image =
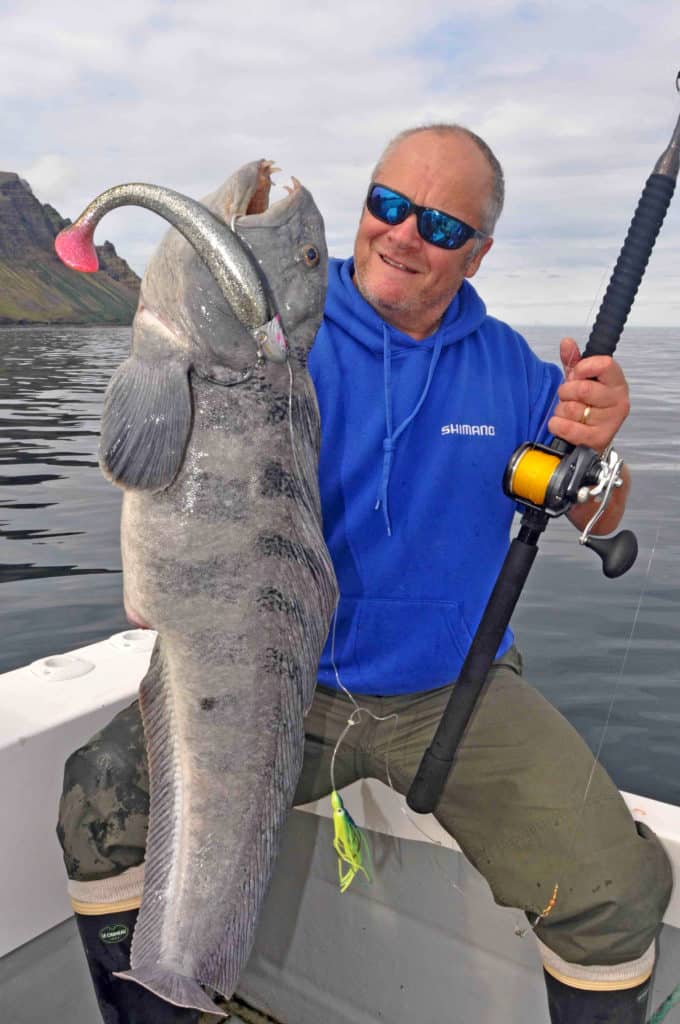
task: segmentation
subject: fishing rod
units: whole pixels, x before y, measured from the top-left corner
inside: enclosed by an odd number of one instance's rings
[[[487,675],[536,556],[539,539],[550,520],[567,512],[575,505],[597,497],[600,506],[579,537],[579,542],[599,554],[605,575],[612,578],[622,575],[634,564],[638,545],[634,534],[627,529],[610,538],[594,537],[590,533],[604,511],[615,488],[620,487],[623,462],[612,448],[600,454],[583,445],[574,446],[556,437],[549,447],[532,443],[523,444],[513,453],[504,474],[503,487],[506,494],[525,507],[517,537],[513,539],[455,685],[430,746],[426,750],[406,798],[409,807],[420,814],[434,811],[454,762],[457,750],[485,684]],[[614,354],[675,188],[680,164],[680,116],[671,138],[646,182],[582,357]],[[680,93],[680,71],[675,86]]]

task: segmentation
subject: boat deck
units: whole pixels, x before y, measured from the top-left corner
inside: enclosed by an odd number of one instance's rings
[[[331,847],[331,823],[311,814],[293,813],[282,854],[284,871],[275,875],[253,956],[242,980],[242,992],[248,1004],[269,1008],[276,1017],[238,1006],[229,1019],[236,1024],[319,1024],[379,1024],[387,1019],[403,1024],[434,1024],[444,1020],[464,1024],[477,1019],[492,1024],[517,1020],[548,1021],[538,958],[532,943],[518,940],[504,924],[512,924],[512,911],[493,906],[482,879],[453,851],[434,851],[430,845],[374,836],[380,872],[373,886],[358,887],[339,898]],[[0,958],[0,1024],[102,1024],[74,919],[70,918]],[[666,924],[660,937],[660,961],[652,1002],[655,1010],[680,981],[680,929]],[[664,1024],[680,1024],[680,1004],[664,1020]]]
[[[7,1024],[38,1024],[45,1021],[62,1021],[66,1024],[102,1024],[74,920],[70,919],[20,947],[0,960],[0,1018]]]
[[[238,1024],[385,1024],[423,1024],[524,1021],[543,1024],[548,1017],[538,952],[520,912],[495,906],[487,885],[431,816],[414,816],[396,793],[372,779],[343,790],[345,805],[357,824],[369,831],[374,869],[373,885],[356,884],[340,896],[329,800],[291,812],[279,862],[262,914],[255,947],[238,988],[247,1003],[267,1010],[269,1017],[239,1007],[232,1018]],[[151,638],[146,631],[128,631],[67,655],[51,657],[0,677],[0,774],[23,784],[2,787],[2,820],[19,826],[5,830],[0,848],[0,1024],[102,1024],[66,893],[63,862],[53,828],[64,758],[131,699],[148,664]],[[652,1003],[655,1009],[680,983],[680,808],[624,793],[635,817],[649,824],[664,842],[674,867],[676,884],[660,937],[658,969]],[[664,1020],[664,1024],[680,1024],[680,1004]]]
[[[62,1024],[102,1024],[87,966],[74,919],[71,918],[0,959],[0,1019],[3,1024],[45,1024],[53,1021]],[[229,1019],[234,1024],[271,1024],[272,1019],[248,1009],[243,1017],[233,1011]]]

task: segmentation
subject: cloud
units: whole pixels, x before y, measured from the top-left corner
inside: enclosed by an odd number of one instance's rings
[[[6,4],[0,49],[3,126],[1,169],[19,171],[46,200],[72,218],[101,190],[120,181],[153,180],[200,198],[241,163],[265,155],[310,186],[324,214],[332,253],[349,252],[370,171],[384,142],[405,126],[433,120],[459,120],[486,137],[505,165],[508,199],[494,248],[478,280],[491,309],[511,319],[532,306],[550,320],[552,309],[568,308],[574,294],[594,290],[605,267],[612,266],[646,177],[669,138],[680,107],[674,88],[680,8],[663,0],[555,3],[488,0],[475,6],[461,0],[391,0],[351,0],[335,5],[290,0],[286,5],[267,0],[250,5],[198,0],[190,5],[159,0],[125,0],[83,8],[76,0]],[[140,272],[163,229],[148,212],[120,210],[101,229]],[[668,299],[676,272],[671,249],[652,269],[667,285],[655,293],[657,322],[672,322],[677,314]],[[679,245],[678,215],[671,209],[663,235]],[[548,265],[556,275],[549,290],[540,274]]]
[[[43,201],[57,206],[67,192],[75,177],[75,167],[62,155],[49,153],[40,156],[25,168],[20,168],[19,172],[23,178],[29,182],[35,195]]]

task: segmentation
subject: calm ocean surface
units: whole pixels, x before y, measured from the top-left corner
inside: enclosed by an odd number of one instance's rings
[[[637,563],[626,576],[612,582],[603,576],[598,558],[578,545],[576,532],[562,519],[549,526],[513,622],[526,663],[526,674],[571,720],[594,750],[603,742],[601,758],[621,788],[680,805],[680,329],[627,329],[618,350],[631,384],[633,411],[621,434],[619,446],[634,474],[634,487],[624,525],[636,532],[640,547]],[[103,393],[113,370],[128,352],[129,328],[0,328],[0,510],[0,672],[101,639],[128,626],[123,615],[118,531],[121,493],[103,479],[97,464],[98,426]],[[556,359],[557,341],[567,328],[527,328],[525,334],[542,357]]]

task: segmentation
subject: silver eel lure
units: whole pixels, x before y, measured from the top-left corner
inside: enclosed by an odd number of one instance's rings
[[[214,277],[223,295],[242,324],[251,332],[256,345],[258,360],[263,358],[276,363],[284,363],[288,356],[288,345],[270,293],[249,251],[238,235],[200,203],[168,188],[144,183],[129,183],[115,186],[103,192],[90,203],[76,221],[57,236],[54,247],[62,261],[73,269],[88,272],[97,271],[99,264],[93,238],[96,226],[105,214],[118,207],[128,205],[141,206],[161,215],[187,239]]]

